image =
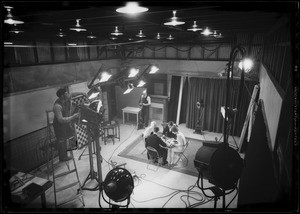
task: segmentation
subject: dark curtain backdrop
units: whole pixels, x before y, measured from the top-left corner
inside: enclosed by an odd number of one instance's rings
[[[197,113],[196,102],[203,99],[204,103],[203,120],[203,130],[211,132],[223,133],[224,118],[221,113],[221,106],[225,106],[226,98],[226,79],[193,78],[189,78],[189,91],[187,97],[188,97],[186,121],[186,125],[188,128],[195,129],[197,121]],[[250,101],[255,83],[249,81],[245,81],[242,95],[241,104],[241,109],[238,109],[233,118],[231,131],[229,135],[239,136],[242,130],[245,119]],[[231,105],[229,106],[237,107],[238,98],[238,87],[241,80],[234,80],[232,85],[237,89],[236,91],[231,86]],[[245,84],[247,87],[246,89]]]
[[[170,99],[168,105],[168,121],[172,121],[176,123],[176,121],[178,105],[179,94],[180,84],[181,77],[179,76],[172,76],[171,84],[171,88]]]
[[[184,123],[186,123],[187,110],[188,106],[187,104],[188,102],[188,82],[189,82],[187,77],[186,76],[184,83],[182,95],[181,109],[180,114],[179,124]]]

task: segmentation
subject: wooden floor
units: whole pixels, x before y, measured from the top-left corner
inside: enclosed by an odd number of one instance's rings
[[[117,155],[145,130],[137,130],[136,124],[132,123],[123,124],[120,119],[120,126],[121,140],[116,139],[114,144],[109,141],[106,145],[100,140],[101,152],[103,159],[101,166],[103,181],[108,173],[112,168],[111,163],[119,164],[126,163],[125,168],[131,173],[138,175],[134,179],[135,186],[130,201],[129,208],[184,208],[188,207],[195,208],[203,208],[214,209],[214,201],[206,198],[196,184],[197,178],[189,175],[180,173],[169,169],[160,167],[157,171],[146,169],[147,164],[118,156]],[[88,150],[87,148],[80,160],[77,160],[85,148],[74,151],[74,155],[81,183],[85,181],[91,170],[89,160]],[[108,209],[109,205],[101,198],[99,202],[99,191],[95,191],[83,190],[85,204],[85,208],[100,208],[100,206]],[[213,141],[222,137],[222,133],[212,133],[204,131],[202,135],[198,134],[194,134],[192,129],[186,128],[185,124],[180,124],[179,129],[186,137],[208,141]],[[236,208],[237,204],[237,197],[234,197],[237,191],[225,196],[225,204],[230,209]],[[55,208],[53,187],[46,192],[47,208]],[[63,191],[58,197],[58,201],[64,200],[72,195],[76,194],[77,187]],[[64,208],[83,208],[82,203],[78,199],[62,206]],[[46,167],[44,166],[31,172],[39,176],[46,178]],[[74,178],[69,175],[59,179],[59,185],[67,185]],[[84,187],[92,189],[97,186],[98,182],[94,179],[88,181]],[[55,172],[66,170],[66,165],[61,163],[55,168]],[[36,199],[29,207],[41,207],[40,199]],[[239,137],[229,137],[229,143],[235,147],[234,139],[238,143]],[[93,170],[97,171],[96,157],[93,155],[94,165]],[[217,200],[217,208],[222,208],[222,200]],[[204,187],[212,186],[205,179]],[[161,121],[156,122],[160,125]],[[228,204],[234,198],[234,199],[228,206]],[[211,194],[210,190],[207,194]]]

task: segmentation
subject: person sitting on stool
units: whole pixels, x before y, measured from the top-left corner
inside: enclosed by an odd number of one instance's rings
[[[167,147],[167,144],[158,136],[159,128],[160,127],[154,127],[154,133],[151,135],[147,137],[146,147],[148,146],[152,147],[157,150],[158,153],[161,158],[162,156],[163,161],[162,165],[164,165],[168,164],[168,161],[166,160],[168,155],[168,150],[161,147]],[[147,154],[149,160],[149,155],[147,152]]]

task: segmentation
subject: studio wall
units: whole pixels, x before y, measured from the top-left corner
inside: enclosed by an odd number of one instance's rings
[[[270,149],[274,150],[275,143],[277,131],[282,103],[282,98],[278,92],[273,82],[264,65],[261,65],[259,76],[260,82],[260,90],[259,99],[263,99],[266,115],[265,113],[267,124],[266,124],[268,131],[269,129],[270,137],[270,143],[271,141]]]

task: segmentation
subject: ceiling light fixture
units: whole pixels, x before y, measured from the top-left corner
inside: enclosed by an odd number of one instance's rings
[[[141,29],[139,33],[139,34],[136,35],[136,36],[141,38],[146,37],[143,33]]]
[[[169,40],[173,40],[175,38],[173,37],[172,36],[170,33],[169,37],[166,38]]]
[[[206,27],[201,33],[203,35],[208,36],[213,33],[208,29],[210,28]]]
[[[90,35],[87,36],[87,38],[94,39],[96,38],[96,35],[95,37],[91,31]]]
[[[79,21],[82,19],[76,19],[76,25],[70,28],[70,30],[74,30],[78,32],[85,31],[86,31],[86,29],[82,27],[79,23]]]
[[[192,26],[188,29],[186,30],[195,32],[201,30],[203,29],[199,27],[196,23],[196,21],[194,21]]]
[[[25,31],[18,29],[20,28],[17,28],[16,24],[14,24],[14,28],[12,28],[9,32],[17,34],[24,32]]]
[[[115,30],[111,33],[111,35],[120,36],[118,35],[123,35],[123,33],[118,30],[118,26],[115,26]]]
[[[173,17],[169,19],[171,20],[165,23],[164,24],[164,25],[168,25],[169,27],[169,25],[174,26],[185,24],[186,23],[182,21],[181,22],[177,16],[176,18],[176,12],[174,9],[173,13]]]
[[[13,7],[8,6],[4,6],[7,10],[8,13],[5,18],[4,23],[13,25],[14,24],[23,24],[24,22],[20,20],[20,19],[15,16],[14,17],[11,13],[11,9],[13,9]]]
[[[160,34],[159,32],[156,37],[156,39],[159,39],[157,40],[161,39]]]
[[[148,11],[148,8],[144,7],[140,7],[137,2],[128,2],[125,7],[122,7],[115,10],[119,13],[131,14],[131,15],[144,12]]]
[[[5,40],[4,45],[12,45],[14,43],[10,41],[6,41]]]
[[[63,29],[60,29],[58,34],[56,34],[56,36],[61,37],[61,38],[66,36],[67,35],[63,33],[62,30]]]
[[[131,83],[129,83],[128,86],[127,90],[122,94],[127,94],[131,92],[134,88],[133,84]]]

